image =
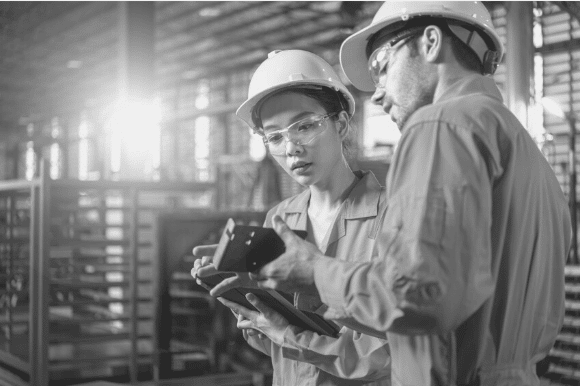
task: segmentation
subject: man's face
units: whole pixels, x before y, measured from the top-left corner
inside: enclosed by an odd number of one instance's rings
[[[401,131],[409,117],[419,108],[432,103],[435,89],[432,73],[433,69],[431,65],[425,61],[421,52],[420,41],[416,42],[413,40],[403,41],[393,46],[394,50],[388,63],[381,71],[378,81],[381,87],[377,87],[371,99],[373,103],[380,105],[396,124]],[[420,46],[418,51],[412,49],[416,43]]]

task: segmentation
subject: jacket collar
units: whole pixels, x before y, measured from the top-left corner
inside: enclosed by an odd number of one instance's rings
[[[378,212],[378,207],[382,188],[380,184],[373,173],[369,171],[356,171],[355,174],[359,180],[346,199],[344,204],[345,208],[342,217],[345,219],[356,219],[376,216]],[[290,201],[284,210],[286,214],[294,213],[307,214],[308,205],[310,198],[310,189],[305,190]]]
[[[462,78],[451,84],[439,97],[434,103],[445,101],[456,97],[465,96],[472,94],[483,94],[503,102],[502,96],[493,78],[477,74],[473,74]]]

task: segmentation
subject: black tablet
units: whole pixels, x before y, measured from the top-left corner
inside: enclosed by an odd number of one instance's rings
[[[226,225],[213,258],[213,263],[217,270],[231,272],[256,272],[264,265],[274,260],[285,251],[285,246],[283,241],[273,229],[256,226],[241,225],[237,224],[230,218]],[[297,230],[293,230],[297,235],[304,239],[308,232]]]

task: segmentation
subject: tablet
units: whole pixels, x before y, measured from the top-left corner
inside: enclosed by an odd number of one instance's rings
[[[226,299],[241,305],[251,310],[257,311],[253,305],[244,297],[248,292],[253,294],[268,306],[286,318],[290,324],[297,326],[303,329],[313,331],[319,334],[334,337],[338,336],[340,327],[332,321],[325,320],[322,316],[312,312],[300,310],[293,305],[293,295],[282,292],[271,290],[253,289],[240,287],[227,291],[220,296]],[[218,274],[202,278],[198,278],[201,282],[202,287],[209,291],[216,285],[223,280],[234,275],[233,273],[218,273]]]

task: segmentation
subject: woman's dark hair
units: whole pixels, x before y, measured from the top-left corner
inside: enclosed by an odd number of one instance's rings
[[[327,113],[339,112],[344,110],[348,111],[348,103],[343,94],[327,87],[319,86],[313,86],[297,85],[299,86],[285,88],[274,92],[261,99],[254,108],[252,112],[252,118],[254,126],[258,128],[262,128],[261,115],[261,109],[266,100],[279,95],[291,93],[307,96],[317,101]]]
[[[263,105],[266,100],[272,97],[284,94],[296,94],[306,96],[318,102],[327,113],[337,113],[343,111],[348,111],[348,102],[343,94],[330,88],[322,86],[314,86],[297,85],[299,86],[285,88],[274,92],[263,98],[253,109],[252,116],[254,127],[261,129],[262,125],[261,118],[261,110]],[[352,144],[350,132],[350,128],[347,135],[343,140],[343,150],[345,155],[350,155],[351,144]],[[337,119],[336,115],[333,119]]]

